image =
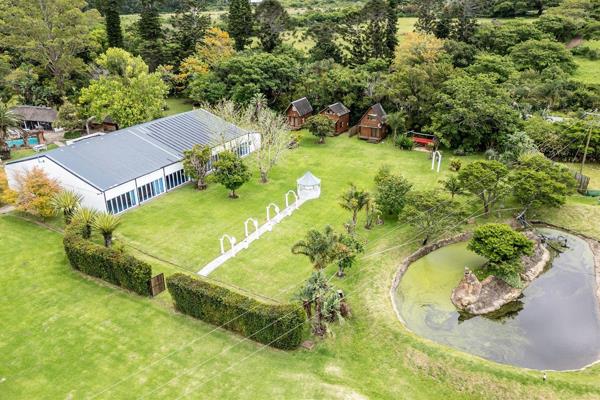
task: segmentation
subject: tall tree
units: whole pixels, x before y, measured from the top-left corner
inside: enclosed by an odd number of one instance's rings
[[[342,63],[342,54],[337,44],[335,43],[334,30],[328,23],[321,23],[319,24],[315,24],[308,28],[307,34],[315,40],[315,44],[309,51],[310,56],[313,61],[332,59],[338,63]]]
[[[4,152],[8,154],[7,158],[10,157],[10,150],[8,147],[7,142],[9,130],[14,129],[18,129],[21,125],[22,117],[17,114],[12,110],[10,105],[0,100],[0,152]]]
[[[206,179],[210,165],[212,152],[210,147],[197,144],[190,150],[185,150],[183,153],[184,157],[183,164],[186,175],[190,177],[196,181],[196,188],[199,190],[204,190],[207,188]]]
[[[108,47],[114,47],[123,48],[123,33],[121,27],[121,23],[119,11],[120,4],[120,0],[103,0],[102,9],[104,15],[108,42]]]
[[[398,33],[397,23],[398,21],[398,6],[401,0],[388,0],[387,9],[386,39],[387,53],[388,58],[392,58],[395,53],[395,49],[398,43],[397,33]]]
[[[249,0],[230,0],[229,5],[228,32],[234,40],[236,50],[242,51],[249,42],[252,34],[253,22],[253,18],[251,6]]]
[[[213,176],[215,181],[230,190],[229,198],[236,199],[239,197],[236,192],[241,186],[250,180],[251,176],[247,166],[237,154],[229,151],[226,151],[219,153],[218,159],[214,164],[214,169]]]
[[[84,11],[86,4],[84,0],[6,0],[5,6],[0,8],[0,33],[3,37],[2,46],[9,45],[20,51],[22,56],[34,61],[50,72],[54,79],[59,96],[64,95],[68,88],[69,79],[72,75],[86,72],[86,67],[79,55],[86,51],[91,45],[90,35],[91,27],[97,24],[100,18],[99,14],[95,9]]]
[[[203,13],[206,5],[206,0],[181,0],[178,5],[175,13],[170,19],[170,23],[173,29],[173,44],[177,49],[177,59],[180,60],[191,55],[196,50],[196,45],[202,41],[211,22],[209,16]]]
[[[264,0],[256,7],[255,16],[258,26],[258,35],[264,51],[271,52],[282,43],[280,35],[286,28],[289,20],[289,17],[287,12],[278,0]]]
[[[351,184],[349,188],[343,193],[340,199],[340,206],[346,210],[350,211],[352,213],[352,217],[351,222],[347,226],[348,233],[353,233],[356,227],[358,215],[359,212],[366,207],[370,199],[370,195],[367,191],[358,189],[354,184]]]
[[[163,62],[164,56],[164,33],[161,24],[160,16],[157,4],[157,0],[143,0],[142,5],[142,10],[140,14],[140,18],[137,24],[137,31],[141,39],[140,48],[140,53],[148,65],[152,72]]]
[[[497,161],[478,160],[470,163],[459,171],[458,177],[463,188],[473,195],[478,197],[482,201],[485,214],[489,214],[493,205],[501,198],[506,195],[506,187],[508,183],[508,176],[509,172],[506,166]]]
[[[88,87],[82,89],[79,101],[87,118],[93,116],[100,119],[110,115],[121,127],[126,127],[161,117],[165,104],[165,99],[168,89],[158,73],[149,73],[148,67],[140,57],[134,57],[124,50],[116,48],[109,48],[107,52],[99,57],[96,63],[105,73],[97,79],[92,81]]]

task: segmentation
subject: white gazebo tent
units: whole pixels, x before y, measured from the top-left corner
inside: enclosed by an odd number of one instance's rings
[[[297,180],[297,192],[300,200],[306,200],[315,199],[320,197],[321,187],[321,180],[313,175],[311,172],[307,172],[304,176]]]

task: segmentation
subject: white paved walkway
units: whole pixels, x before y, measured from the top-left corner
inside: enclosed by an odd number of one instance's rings
[[[198,275],[207,276],[228,260],[236,256],[240,252],[248,248],[251,243],[259,239],[264,234],[271,231],[277,224],[287,217],[292,215],[298,208],[308,200],[299,199],[272,218],[253,232],[248,234],[248,235],[243,241],[233,244],[232,248],[228,251],[224,252],[220,256],[213,260],[198,272]],[[267,214],[267,218],[269,219],[269,214]],[[246,221],[246,226],[248,222]]]

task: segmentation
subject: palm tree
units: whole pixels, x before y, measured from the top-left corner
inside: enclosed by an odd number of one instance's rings
[[[371,197],[368,202],[366,206],[366,218],[365,229],[371,229],[374,223],[378,224],[382,223],[381,217],[382,213],[375,199]]]
[[[112,244],[112,237],[113,233],[119,225],[120,225],[121,221],[119,217],[109,213],[104,212],[97,215],[94,219],[92,226],[101,233],[104,239],[104,243],[106,247],[110,247]]]
[[[15,129],[19,129],[21,125],[22,118],[11,109],[11,105],[0,100],[0,151],[8,153],[8,158],[10,158],[10,150],[7,143],[8,137],[8,132],[11,128]]]
[[[79,223],[83,225],[83,229],[82,234],[85,239],[89,239],[91,236],[92,225],[97,215],[96,211],[91,209],[81,207],[83,208],[78,208],[72,216],[72,222]]]
[[[336,258],[336,247],[339,237],[331,226],[325,226],[324,232],[312,229],[308,232],[305,239],[298,242],[293,246],[291,250],[293,254],[301,254],[307,256],[315,269],[320,270],[324,268]]]
[[[351,225],[348,226],[348,233],[354,232],[357,223],[358,213],[369,203],[370,195],[367,191],[357,189],[357,187],[353,184],[351,184],[348,190],[341,196],[341,200],[340,205],[345,209],[352,212],[352,220]]]
[[[73,215],[79,206],[82,199],[82,196],[72,191],[64,190],[54,195],[51,201],[52,206],[56,214],[61,214],[64,216],[65,224],[70,224]]]
[[[329,284],[329,282],[325,274],[321,269],[317,271],[313,272],[311,276],[306,283],[305,290],[311,305],[314,305],[314,317],[312,321],[314,334],[322,336],[326,333],[327,329],[324,319],[324,302],[328,294],[332,289]]]

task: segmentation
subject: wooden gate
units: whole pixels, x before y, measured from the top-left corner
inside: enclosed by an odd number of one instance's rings
[[[154,277],[149,281],[150,291],[152,296],[155,296],[159,294],[164,291],[165,291],[165,283],[164,274],[162,273]]]

